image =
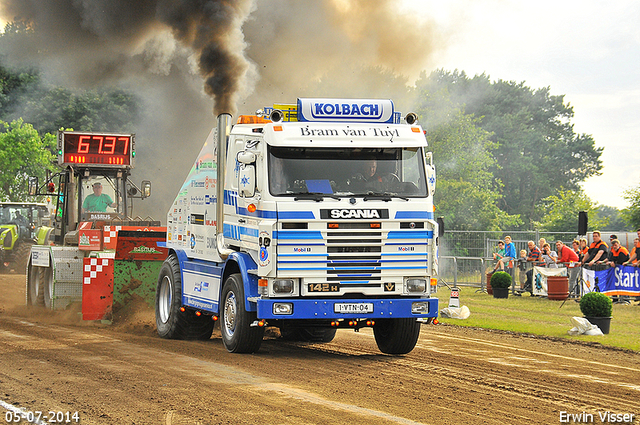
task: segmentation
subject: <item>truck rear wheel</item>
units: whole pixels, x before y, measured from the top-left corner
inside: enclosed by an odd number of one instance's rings
[[[45,268],[33,266],[31,263],[31,258],[29,258],[27,269],[27,306],[44,306],[44,288]]]
[[[245,306],[245,299],[243,282],[240,274],[232,274],[226,280],[223,287],[221,299],[221,333],[224,346],[229,352],[236,353],[252,353],[257,351],[260,347],[264,333],[264,328],[256,326],[252,328],[251,324],[257,319],[257,313],[246,311]]]
[[[180,311],[182,300],[182,286],[179,263],[175,255],[169,255],[163,264],[160,272],[156,288],[155,307],[156,324],[159,337],[170,339],[190,339],[209,340],[212,334],[214,323],[210,316],[206,315],[196,316],[192,310]]]
[[[326,343],[330,342],[334,339],[337,329],[333,328],[300,328],[296,327],[294,328],[284,328],[280,330],[282,338],[289,341],[313,342],[318,343]]]
[[[375,340],[380,351],[387,354],[406,354],[412,351],[416,344],[420,333],[420,324],[416,319],[406,318],[401,319],[389,319],[377,320],[373,328]]]

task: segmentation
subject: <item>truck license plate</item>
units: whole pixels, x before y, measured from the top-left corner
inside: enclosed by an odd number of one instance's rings
[[[373,313],[374,309],[373,303],[335,303],[334,306],[334,313]]]

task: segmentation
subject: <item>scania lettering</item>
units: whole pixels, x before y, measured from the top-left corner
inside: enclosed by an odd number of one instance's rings
[[[345,219],[350,218],[381,218],[376,210],[331,210],[331,218],[341,218]]]
[[[432,280],[437,279],[438,224],[434,217],[435,170],[422,128],[417,124],[415,114],[408,114],[403,121],[390,100],[298,99],[297,104],[268,107],[256,115],[241,115],[233,126],[230,115],[221,113],[167,215],[167,257],[159,273],[156,295],[156,324],[160,337],[182,339],[210,339],[215,322],[220,324],[223,343],[229,352],[257,352],[266,327],[278,328],[283,339],[319,342],[331,342],[337,330],[371,327],[380,351],[391,354],[407,354],[416,346],[422,324],[438,316],[438,300],[431,295]]]

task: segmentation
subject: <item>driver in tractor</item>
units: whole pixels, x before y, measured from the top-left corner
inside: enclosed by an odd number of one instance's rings
[[[27,238],[29,234],[30,221],[29,223],[29,221],[22,213],[19,209],[15,209],[15,218],[11,221],[13,222],[17,225],[19,234],[26,235]]]
[[[87,196],[82,204],[83,212],[106,212],[107,207],[115,208],[117,204],[113,201],[109,195],[102,193],[103,188],[101,182],[97,182],[93,184],[93,193]]]

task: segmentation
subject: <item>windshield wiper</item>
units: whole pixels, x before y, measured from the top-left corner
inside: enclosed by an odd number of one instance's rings
[[[289,195],[296,195],[293,201],[304,200],[313,200],[317,202],[323,201],[325,197],[329,197],[337,200],[342,199],[338,196],[333,194],[322,193],[318,192],[296,192],[294,193],[286,193]]]
[[[387,202],[391,201],[393,197],[401,199],[407,201],[409,200],[409,198],[401,196],[395,193],[390,193],[384,192],[386,193],[374,192],[368,192],[368,194],[367,195],[363,197],[363,201],[374,200],[381,200],[385,202]]]

